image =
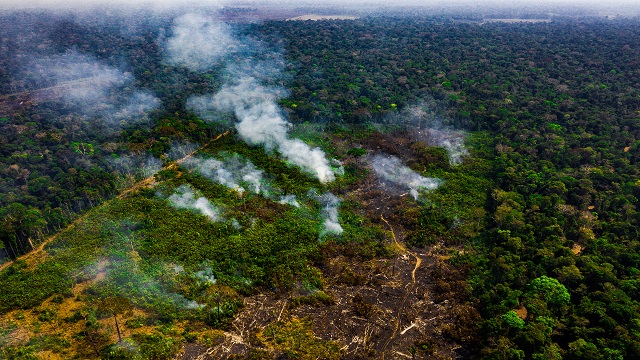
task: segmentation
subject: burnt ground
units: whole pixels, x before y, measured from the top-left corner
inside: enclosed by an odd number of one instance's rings
[[[459,302],[454,294],[443,290],[433,276],[442,274],[443,258],[435,248],[413,250],[413,254],[421,259],[421,266],[415,270],[415,285],[411,275],[417,260],[408,253],[399,254],[389,259],[377,259],[361,262],[341,256],[337,256],[329,260],[324,272],[329,283],[324,290],[333,297],[335,303],[328,305],[321,304],[294,306],[288,297],[265,293],[246,298],[244,308],[233,322],[232,328],[216,346],[206,349],[198,345],[187,346],[180,359],[227,359],[236,356],[247,356],[251,348],[262,348],[262,344],[255,339],[258,332],[272,322],[305,317],[312,319],[315,335],[321,339],[334,341],[341,345],[345,359],[412,358],[412,347],[416,352],[414,358],[453,359],[465,357],[466,351],[456,333],[456,328],[460,326],[461,312],[469,311],[468,305]],[[345,268],[356,281],[344,280]]]
[[[292,317],[308,317],[312,319],[316,336],[339,343],[344,351],[344,359],[369,359],[384,357],[388,359],[411,358],[411,347],[417,349],[416,358],[453,359],[461,355],[462,346],[448,335],[449,328],[456,323],[455,312],[456,303],[436,295],[436,286],[430,275],[437,268],[438,256],[427,250],[413,252],[423,261],[416,271],[416,283],[414,287],[411,274],[417,261],[406,252],[391,259],[378,259],[357,264],[339,256],[329,262],[327,275],[333,275],[332,283],[326,286],[326,292],[332,295],[335,303],[331,305],[303,305],[295,308],[288,299],[274,294],[262,294],[246,298],[245,307],[233,322],[233,329],[226,333],[226,338],[216,346],[206,349],[196,345],[187,348],[181,359],[226,359],[236,355],[247,355],[250,348],[258,346],[253,339],[258,331],[274,321],[285,321]],[[344,266],[350,266],[351,271],[362,278],[362,285],[345,285],[338,274]]]
[[[362,215],[388,232],[387,247],[392,252],[392,256],[369,259],[348,255],[354,252],[344,247],[357,245],[339,245],[326,251],[326,261],[319,266],[325,279],[324,291],[333,298],[333,303],[296,305],[291,301],[295,294],[262,293],[244,299],[245,306],[218,344],[208,349],[197,345],[187,345],[178,359],[223,359],[248,357],[251,349],[264,349],[272,358],[287,359],[286,355],[267,347],[257,339],[257,334],[268,325],[275,322],[285,322],[293,318],[311,318],[315,336],[338,343],[341,348],[344,359],[452,359],[469,357],[470,347],[475,337],[475,330],[472,325],[477,316],[475,309],[467,300],[464,269],[453,268],[447,261],[450,251],[441,244],[419,249],[404,249],[404,236],[410,223],[402,216],[415,202],[407,196],[386,194],[373,174],[369,174],[365,179],[342,191],[342,198],[360,203]],[[383,136],[360,145],[374,151],[380,151],[409,158],[412,154],[398,150],[410,148],[406,140]],[[345,165],[351,162],[366,167],[366,158],[347,158]]]

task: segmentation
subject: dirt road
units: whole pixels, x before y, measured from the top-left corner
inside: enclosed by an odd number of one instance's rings
[[[37,248],[30,252],[19,257],[18,260],[24,260],[30,263],[39,258],[44,250],[45,246],[55,240],[59,235],[72,229],[89,215],[88,210],[86,213],[76,219],[64,229],[46,238]],[[207,147],[212,143],[229,134],[228,130],[227,132],[220,134],[215,138],[181,158],[166,165],[162,170],[166,170],[173,169],[187,160],[199,151]],[[155,185],[155,177],[153,175],[136,183],[127,189],[123,190],[116,198],[121,199],[135,191],[144,187]],[[0,271],[2,271],[14,262],[10,261],[0,265]],[[100,205],[103,206],[111,200],[110,200]]]

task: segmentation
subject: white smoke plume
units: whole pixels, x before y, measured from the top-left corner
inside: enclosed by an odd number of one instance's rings
[[[191,13],[180,16],[174,20],[174,25],[172,29],[173,35],[167,40],[166,47],[169,62],[174,65],[182,66],[194,71],[204,71],[208,70],[221,60],[228,53],[234,50],[237,42],[232,36],[229,26],[224,23],[215,21],[205,16],[198,14]]]
[[[235,155],[224,159],[223,161],[213,158],[206,159],[200,158],[191,158],[184,162],[185,167],[194,169],[202,175],[213,181],[242,193],[247,190],[255,194],[262,194],[268,197],[271,192],[271,188],[268,182],[264,178],[264,172],[256,168],[255,165],[248,160]]]
[[[233,112],[238,120],[235,126],[241,138],[252,145],[263,145],[268,151],[276,150],[291,163],[316,176],[321,182],[326,183],[334,180],[335,176],[323,151],[318,148],[311,148],[301,140],[289,138],[288,132],[290,127],[276,101],[286,93],[281,88],[262,85],[266,77],[277,71],[273,68],[269,68],[267,63],[255,64],[250,60],[243,64],[235,63],[227,67],[230,74],[228,81],[215,96],[195,96],[188,99],[187,108],[194,111],[204,118],[212,109],[227,112]],[[229,27],[198,14],[187,14],[175,19],[172,37],[167,40],[166,47],[169,62],[196,71],[205,71],[211,68],[231,52],[248,51],[256,51],[256,46],[252,46],[250,39],[239,40],[233,36]]]
[[[409,130],[413,130],[417,140],[425,142],[428,146],[442,147],[446,149],[450,164],[455,165],[460,164],[465,156],[469,154],[465,144],[466,132],[461,130],[456,130],[452,124],[446,119],[441,116],[438,110],[438,105],[434,99],[426,98],[419,104],[407,107],[401,111],[389,115],[386,121],[397,125],[402,124]]]
[[[420,175],[401,163],[401,160],[393,156],[377,155],[372,157],[371,163],[376,174],[382,181],[383,185],[389,190],[399,189],[401,191],[408,191],[417,201],[420,190],[433,190],[439,187],[443,180],[435,178],[427,178]]]
[[[323,151],[318,148],[311,148],[301,140],[289,138],[288,132],[290,125],[285,119],[276,102],[279,97],[278,90],[264,86],[253,77],[241,77],[234,82],[224,85],[222,89],[210,99],[213,108],[222,111],[233,111],[237,117],[239,121],[236,125],[236,129],[243,140],[253,145],[262,145],[268,150],[278,150],[282,156],[295,165],[310,173],[314,174],[321,182],[326,183],[335,179],[335,175]]]
[[[205,283],[205,284],[212,285],[216,284],[216,280],[212,270],[211,267],[205,267],[203,270],[199,271],[194,274],[196,278]]]
[[[424,140],[427,145],[434,146],[443,147],[446,149],[449,159],[450,165],[456,165],[462,163],[463,157],[470,155],[464,143],[465,141],[466,133],[463,131],[447,129],[448,128],[438,128],[434,127],[432,128],[428,128],[422,131],[420,135]]]
[[[345,171],[344,166],[342,162],[336,159],[332,159],[331,161],[333,169],[333,172],[337,175],[341,176],[345,174]]]
[[[214,222],[222,220],[221,211],[213,205],[212,205],[210,201],[204,197],[196,197],[191,187],[187,185],[182,185],[175,190],[177,191],[168,198],[172,206],[181,209],[189,209],[193,211],[198,212],[208,217]]]
[[[317,195],[314,191],[310,191],[309,196],[320,202],[322,207],[321,211],[321,215],[324,220],[323,223],[323,229],[320,234],[321,237],[328,234],[337,235],[342,234],[343,230],[339,222],[339,217],[338,208],[340,204],[340,199],[331,193],[326,193],[322,195]]]
[[[41,101],[51,99],[60,98],[83,115],[100,117],[112,125],[124,120],[137,121],[144,117],[148,111],[157,108],[160,104],[159,100],[150,92],[141,90],[135,90],[133,86],[134,79],[132,75],[102,63],[95,58],[72,51],[66,53],[33,60],[28,65],[24,76],[42,88],[34,93]],[[125,88],[133,89],[124,91]]]
[[[297,199],[296,195],[283,195],[278,202],[281,204],[287,204],[295,207],[299,209],[300,205]]]

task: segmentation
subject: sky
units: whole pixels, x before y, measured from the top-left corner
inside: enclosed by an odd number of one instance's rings
[[[0,0],[0,8],[10,9],[15,8],[53,8],[76,9],[94,5],[122,6],[129,7],[140,6],[158,9],[199,5],[212,6],[259,5],[300,6],[311,6],[315,7],[331,5],[344,6],[345,0],[325,0],[320,2],[309,0],[247,0],[241,1],[221,0],[98,0]],[[618,7],[622,8],[633,5],[638,5],[639,0],[611,0],[605,1],[593,0],[482,0],[389,0],[352,0],[348,2],[350,7],[371,5],[378,6],[408,5],[451,6],[467,4],[476,6],[480,5],[489,6],[504,6],[513,8],[526,7],[565,5],[570,5],[582,7]]]

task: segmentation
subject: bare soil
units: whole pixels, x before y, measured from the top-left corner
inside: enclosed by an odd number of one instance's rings
[[[474,331],[458,326],[464,322],[473,323],[474,310],[464,299],[464,275],[453,269],[446,261],[449,250],[440,245],[417,249],[407,249],[404,243],[405,230],[400,216],[402,208],[416,205],[406,197],[387,195],[372,174],[355,186],[343,190],[342,198],[356,200],[363,206],[362,213],[389,233],[387,245],[395,254],[389,258],[362,259],[348,256],[339,248],[328,252],[325,262],[319,266],[325,279],[325,292],[332,296],[334,303],[296,306],[289,300],[297,294],[264,292],[244,299],[244,307],[218,344],[209,348],[189,343],[177,359],[228,359],[248,356],[251,349],[268,350],[275,359],[282,355],[263,347],[256,335],[269,324],[294,318],[308,318],[312,320],[315,335],[319,338],[339,343],[346,359],[453,359],[467,356],[463,342],[473,341]],[[365,140],[359,143],[337,143],[340,147],[349,148],[359,146],[407,158],[412,155],[401,149],[409,149],[408,140],[387,135],[381,135],[377,138]],[[345,165],[353,161],[364,167],[366,162],[363,157],[346,159]]]

